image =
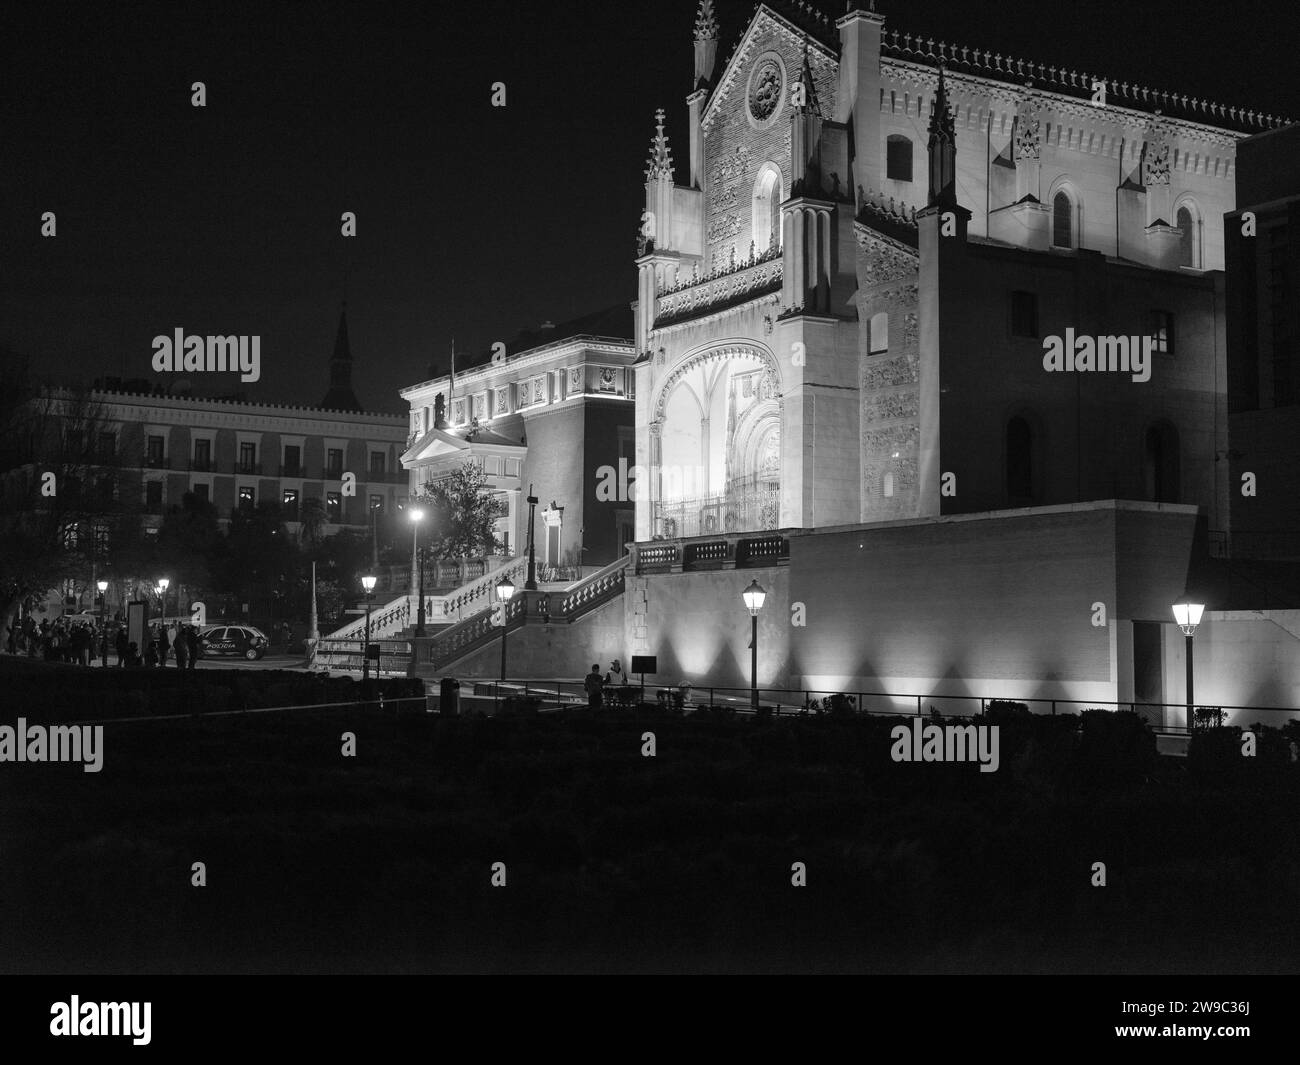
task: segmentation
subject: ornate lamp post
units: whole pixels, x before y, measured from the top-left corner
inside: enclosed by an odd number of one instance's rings
[[[170,583],[168,578],[164,577],[159,579],[158,584],[162,610],[162,618],[165,622],[167,600],[166,594]]]
[[[751,707],[757,713],[759,702],[757,680],[757,641],[758,637],[757,618],[765,600],[766,592],[754,579],[742,594],[742,598],[751,616]]]
[[[525,499],[529,506],[528,551],[528,564],[525,590],[536,591],[537,587],[535,576],[534,521],[534,511],[539,499],[533,493],[533,487],[530,482],[530,495]]]
[[[1193,658],[1194,634],[1201,621],[1204,609],[1204,604],[1193,602],[1188,598],[1172,606],[1175,619],[1185,637],[1186,659],[1186,723],[1190,735],[1193,725],[1194,691],[1194,671]]]
[[[100,594],[100,636],[101,666],[107,669],[108,663],[106,616],[106,593],[110,582],[100,579],[97,583],[97,587]]]
[[[417,620],[415,631],[415,637],[423,637],[427,635],[425,624],[426,618],[423,582],[423,569],[424,557],[418,545],[418,535],[420,524],[424,516],[424,511],[417,506],[408,511],[413,530],[412,571],[412,585],[416,586],[417,568],[418,570],[418,597]]]
[[[361,579],[366,595],[366,614],[363,653],[363,688],[368,686],[369,677],[371,600],[377,579],[374,575],[365,575]]]
[[[506,680],[506,636],[508,619],[506,615],[507,605],[515,593],[515,587],[507,575],[496,586],[496,592],[498,600],[501,604],[502,616],[501,663],[501,681]]]

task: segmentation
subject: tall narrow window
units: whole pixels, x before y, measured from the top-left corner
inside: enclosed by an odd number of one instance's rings
[[[1154,342],[1154,350],[1158,353],[1169,355],[1173,355],[1175,351],[1174,318],[1171,312],[1157,309],[1153,309],[1148,314],[1148,335],[1152,335]]]
[[[341,477],[343,461],[343,449],[327,448],[326,472],[326,476],[332,478],[336,478]]]
[[[889,346],[889,328],[888,313],[880,312],[871,317],[869,324],[869,355],[877,355],[886,353]]]
[[[192,469],[199,471],[206,471],[211,469],[211,441],[207,439],[195,439]]]
[[[1144,488],[1149,501],[1175,503],[1179,501],[1180,491],[1180,470],[1179,439],[1177,431],[1170,422],[1162,421],[1149,426],[1146,431],[1144,443]]]
[[[1016,506],[1031,505],[1034,501],[1033,481],[1034,477],[1033,432],[1028,420],[1017,415],[1008,421],[1006,431],[1006,492],[1009,505]]]
[[[1036,338],[1038,334],[1038,303],[1036,294],[1024,291],[1012,291],[1011,296],[1011,332],[1013,336]]]
[[[1060,248],[1074,248],[1073,204],[1069,195],[1063,190],[1057,192],[1053,200],[1053,233],[1052,240],[1053,246]]]
[[[1175,223],[1181,234],[1179,265],[1193,268],[1197,265],[1195,258],[1195,223],[1191,212],[1185,207],[1178,207],[1175,218]]]
[[[780,172],[774,164],[766,163],[760,169],[754,185],[752,209],[752,229],[755,253],[760,255],[781,244],[780,204],[781,200],[781,183]]]
[[[256,444],[252,442],[241,442],[239,446],[239,471],[243,473],[255,473],[259,472],[256,467]]]
[[[911,140],[905,136],[893,134],[887,138],[887,179],[910,182],[913,178],[913,148]]]

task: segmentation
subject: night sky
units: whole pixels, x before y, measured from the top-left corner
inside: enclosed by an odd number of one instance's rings
[[[547,319],[558,322],[633,299],[635,241],[654,109],[664,106],[680,182],[687,177],[685,96],[691,88],[694,0],[653,3],[269,4],[239,9],[222,5],[44,4],[9,11],[0,76],[0,353],[29,357],[35,369],[72,381],[107,375],[153,378],[151,339],[174,330],[262,336],[262,380],[243,387],[247,399],[315,404],[323,397],[340,306],[346,291],[356,393],[368,409],[401,411],[397,389],[445,370],[449,344],[479,352]],[[894,28],[1262,111],[1300,118],[1291,3],[1099,3],[1086,7],[1011,0],[988,4],[883,0],[880,6]],[[754,6],[719,0],[721,67]],[[56,211],[59,236],[42,239],[39,216]],[[340,214],[357,212],[358,237],[340,236]],[[193,81],[207,83],[207,108],[189,104]],[[507,107],[489,105],[494,81],[507,84]],[[827,1],[821,9],[837,17],[844,5]]]

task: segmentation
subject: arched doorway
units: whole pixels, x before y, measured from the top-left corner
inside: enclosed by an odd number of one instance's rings
[[[780,527],[781,401],[774,360],[760,348],[736,344],[704,351],[687,358],[669,375],[658,394],[651,425],[651,535],[670,537],[707,535]]]

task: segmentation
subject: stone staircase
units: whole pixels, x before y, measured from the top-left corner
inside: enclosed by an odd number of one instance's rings
[[[505,605],[504,628],[509,632],[529,624],[568,625],[623,594],[627,569],[632,557],[626,556],[561,590],[517,591],[513,599]],[[431,676],[444,672],[457,663],[499,639],[502,626],[498,610],[486,609],[446,627],[424,639],[413,640],[414,652],[411,668],[412,675]]]

